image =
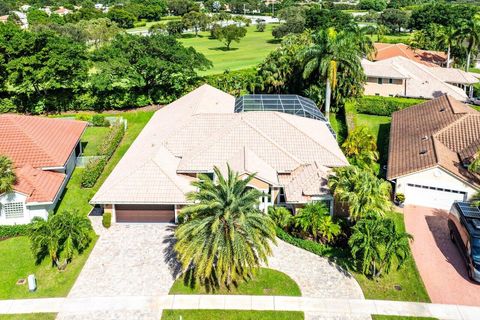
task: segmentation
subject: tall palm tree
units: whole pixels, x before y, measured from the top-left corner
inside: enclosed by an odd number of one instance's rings
[[[453,46],[456,42],[456,30],[451,26],[442,26],[441,25],[439,35],[438,33],[436,41],[438,45],[438,46],[442,48],[442,51],[445,47],[447,50],[447,68],[450,68],[451,58],[451,50]]]
[[[387,181],[378,178],[371,172],[355,166],[335,168],[329,179],[328,184],[330,189],[338,200],[346,202],[348,205],[350,215],[353,220],[357,220],[369,213],[381,216],[390,209],[391,205],[390,199],[391,187]]]
[[[339,235],[341,231],[341,227],[333,221],[329,214],[329,210],[325,204],[321,202],[313,202],[306,205],[304,208],[300,209],[298,214],[294,218],[296,226],[300,228],[305,232],[307,232],[317,241],[321,235],[328,243],[335,237]]]
[[[462,27],[456,31],[455,36],[458,40],[466,46],[467,57],[465,69],[468,72],[470,66],[472,53],[477,50],[480,44],[480,15],[477,14],[473,19],[464,21]]]
[[[199,180],[192,183],[198,190],[186,196],[193,204],[183,209],[180,216],[186,220],[176,229],[175,234],[177,241],[175,248],[184,271],[192,271],[193,278],[210,287],[217,287],[222,284],[228,287],[252,276],[262,263],[267,263],[267,258],[271,253],[270,244],[275,241],[275,224],[269,216],[264,214],[258,209],[259,199],[262,195],[260,191],[248,187],[249,182],[255,177],[251,175],[242,180],[237,173],[228,168],[226,178],[216,166],[214,172],[217,178],[216,182],[206,175],[200,175]]]
[[[13,169],[13,163],[8,157],[0,155],[0,194],[11,191],[16,179],[15,173]]]
[[[360,44],[355,38],[353,33],[345,31],[338,32],[333,28],[328,28],[313,35],[313,43],[302,51],[302,60],[304,64],[303,73],[304,80],[312,76],[322,78],[325,82],[326,89],[325,94],[325,112],[328,118],[330,110],[332,91],[337,87],[337,73],[339,69],[353,77],[364,77],[363,69],[361,67],[361,59],[365,54],[365,50],[361,48]]]
[[[35,218],[29,228],[29,234],[32,251],[37,259],[37,262],[41,262],[47,255],[50,257],[52,264],[56,266],[59,270],[63,270],[72,259],[75,253],[81,253],[90,245],[93,230],[89,218],[77,212],[64,211],[64,212],[49,215],[47,220],[39,218]]]

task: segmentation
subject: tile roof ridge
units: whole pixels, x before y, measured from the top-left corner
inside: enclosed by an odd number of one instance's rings
[[[241,118],[243,122],[256,131],[262,136],[275,146],[284,153],[296,162],[300,164],[303,164],[303,162],[295,156],[282,147],[258,128],[255,126],[242,116]],[[275,113],[276,115],[276,112],[272,112]]]
[[[160,170],[174,185],[177,189],[179,191],[183,194],[185,193],[182,189],[172,177],[157,163],[154,159],[150,159]],[[175,175],[178,176],[176,172],[175,171]]]
[[[436,138],[443,133],[460,122],[464,120],[469,117],[469,114],[467,113],[463,114],[461,114],[461,116],[453,121],[447,125],[445,127],[441,128],[435,132],[432,133],[432,137],[434,137]]]
[[[342,163],[344,159],[340,159],[337,155],[333,153],[328,149],[317,141],[312,138],[302,130],[295,126],[283,116],[285,114],[280,114],[279,112],[275,112],[276,116],[281,118],[284,122],[286,122],[292,127],[296,130],[300,132],[306,137],[310,140],[315,144],[319,146],[324,150],[336,158],[336,159],[341,161]],[[318,121],[320,120],[309,119],[314,121]]]
[[[6,119],[9,120],[12,125],[16,127],[19,132],[24,136],[34,145],[40,150],[41,150],[45,157],[53,163],[57,163],[57,160],[52,158],[48,151],[43,148],[43,146],[39,145],[34,137],[31,135],[26,131],[24,129],[18,122],[13,120],[12,117],[20,119],[30,119],[31,116],[15,115],[7,115]]]

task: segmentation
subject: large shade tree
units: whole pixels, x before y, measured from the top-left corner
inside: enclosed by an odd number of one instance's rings
[[[181,216],[185,221],[176,229],[175,234],[177,241],[175,248],[184,271],[190,271],[191,278],[210,288],[215,288],[221,285],[229,287],[245,279],[251,278],[262,263],[267,263],[267,258],[271,253],[271,243],[275,241],[275,225],[271,218],[258,209],[259,200],[262,195],[258,190],[248,187],[249,182],[255,177],[251,175],[243,179],[229,167],[226,176],[215,166],[214,170],[216,181],[205,175],[200,175],[198,180],[192,183],[198,190],[187,194],[187,199],[193,203],[182,210]]]
[[[15,183],[16,178],[12,162],[8,157],[0,155],[0,194],[11,191],[14,183]]]
[[[328,116],[330,110],[332,91],[336,88],[338,81],[338,74],[340,70],[345,75],[352,79],[356,79],[360,82],[364,82],[364,74],[361,65],[361,59],[366,53],[363,47],[355,37],[355,33],[344,31],[337,32],[334,28],[328,28],[313,35],[313,43],[309,46],[305,48],[302,54],[302,59],[304,64],[303,75],[305,79],[313,78],[317,79],[319,78],[323,80],[325,84],[325,111]]]
[[[352,219],[356,220],[369,214],[373,214],[377,216],[383,216],[384,212],[389,210],[391,206],[390,200],[391,188],[389,182],[378,178],[371,172],[360,168],[356,166],[348,166],[334,169],[332,175],[330,176],[328,184],[336,199],[346,203],[348,206],[350,215]]]

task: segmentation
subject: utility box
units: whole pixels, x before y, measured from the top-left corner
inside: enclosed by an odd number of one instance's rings
[[[28,287],[30,292],[34,292],[36,289],[37,288],[35,275],[33,274],[32,274],[28,276]]]

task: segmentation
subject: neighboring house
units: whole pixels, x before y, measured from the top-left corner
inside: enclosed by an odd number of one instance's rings
[[[348,165],[347,160],[340,149],[328,122],[311,100],[293,95],[254,95],[237,98],[208,85],[204,85],[157,111],[91,201],[92,204],[101,205],[107,211],[112,211],[113,222],[174,222],[181,207],[189,203],[185,195],[194,189],[191,184],[200,172],[213,176],[213,167],[218,166],[224,173],[228,164],[241,175],[257,173],[249,186],[265,193],[260,206],[263,211],[273,204],[279,204],[295,209],[310,201],[325,200],[333,207],[333,198],[325,184],[331,168]]]
[[[424,65],[402,57],[396,57],[375,62],[367,61],[366,59],[362,60],[362,66],[367,77],[365,85],[365,95],[394,96],[431,99],[447,94],[461,101],[468,101],[473,95],[473,85],[480,81],[471,74],[455,68],[450,68],[428,67]]]
[[[64,16],[71,13],[72,11],[68,9],[63,7],[59,7],[58,9],[53,12],[61,16]]]
[[[447,65],[447,54],[443,52],[439,51],[431,51],[418,49],[414,49],[405,44],[401,43],[392,44],[386,43],[374,43],[375,52],[375,56],[373,58],[374,61],[380,61],[389,59],[395,57],[402,57],[427,66],[430,67],[443,67]]]
[[[4,16],[0,16],[0,22],[5,23],[8,21],[9,15],[2,15]]]
[[[13,162],[17,179],[12,192],[0,194],[0,225],[8,225],[29,223],[33,217],[47,218],[49,211],[53,210],[75,166],[76,156],[81,153],[80,139],[88,123],[72,120],[56,119],[18,115],[0,115],[0,154],[9,157]]]
[[[467,168],[480,148],[480,113],[446,94],[436,99],[393,113],[391,126],[387,174],[387,178],[395,183],[395,193],[405,193],[406,199],[405,203],[449,210],[454,200],[467,201],[480,187],[480,175],[470,173]]]
[[[29,25],[26,13],[19,11],[12,11],[11,13],[16,15],[21,24],[21,28],[23,29],[27,29]]]

